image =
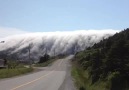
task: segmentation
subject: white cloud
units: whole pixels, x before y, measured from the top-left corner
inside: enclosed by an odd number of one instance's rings
[[[82,50],[86,47],[93,45],[95,43],[99,42],[101,39],[109,37],[111,35],[115,34],[115,33],[120,31],[118,30],[113,30],[109,29],[105,30],[82,30],[70,31],[66,31],[60,32],[62,31],[50,32],[41,32],[29,33],[22,31],[16,29],[16,30],[9,31],[10,29],[9,30],[3,31],[2,32],[6,33],[6,35],[4,35],[9,37],[4,38],[0,38],[0,41],[5,41],[5,43],[0,44],[0,50],[3,50],[14,47],[18,47],[14,50],[14,52],[20,50],[25,47],[29,45],[29,43],[33,43],[34,45],[32,51],[36,51],[40,52],[40,47],[43,43],[44,44],[49,47],[50,50],[49,51],[57,50],[57,52],[63,51],[62,52],[62,53],[71,49],[72,45],[77,41],[79,45],[77,45],[81,48],[79,49]],[[18,34],[18,35],[13,35],[13,34]],[[7,35],[12,35],[14,36],[9,36]],[[19,35],[19,34],[21,34],[23,35]],[[27,33],[25,34],[22,33]],[[12,33],[9,33],[10,32]]]
[[[109,38],[107,37],[111,36],[117,32],[119,32],[119,30],[105,29],[107,30],[80,30],[70,31],[66,31],[60,32],[62,31],[50,32],[40,32],[30,33],[20,30],[16,29],[4,28],[0,28],[0,32],[2,33],[5,38],[1,38],[0,37],[0,41],[5,41],[5,42],[0,44],[0,51],[5,50],[10,48],[14,48],[9,52],[11,53],[15,53],[19,52],[19,54],[18,56],[23,59],[27,59],[28,57],[28,52],[22,52],[22,50],[26,48],[31,43],[33,43],[33,47],[31,49],[31,57],[35,58],[35,60],[38,60],[39,56],[43,55],[46,51],[46,47],[47,48],[47,52],[51,55],[65,53],[70,53],[70,54],[77,51],[83,50],[87,47],[92,46],[93,44],[98,42],[104,38]],[[75,51],[75,47],[77,47],[76,49]],[[23,35],[18,35],[21,34]],[[9,36],[12,35],[14,36]],[[1,37],[1,34],[0,36]]]
[[[0,38],[1,38],[14,35],[23,34],[24,34],[29,32],[18,29],[14,28],[1,27],[0,28]]]
[[[114,34],[115,32],[119,32],[119,30],[108,29],[100,30],[91,30],[93,29],[89,30],[81,30],[67,31],[61,31],[47,32],[35,32],[35,33],[22,30],[15,28],[1,27],[0,28],[0,38],[4,38],[12,36],[19,36],[19,34],[25,35],[29,36],[28,35],[32,36],[32,35],[36,36],[34,35],[41,36],[45,35],[50,36],[54,36],[52,35],[57,36],[63,36],[72,35],[83,34],[87,35],[94,34],[103,34],[107,33]]]

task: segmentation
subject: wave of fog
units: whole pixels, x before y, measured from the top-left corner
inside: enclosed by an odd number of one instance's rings
[[[120,31],[116,30],[80,30],[82,31],[78,30],[80,31],[74,31],[56,32],[43,32],[31,33],[20,35],[10,36],[5,38],[1,38],[0,40],[2,41],[6,41],[4,43],[0,43],[0,51],[6,50],[9,54],[16,54],[20,56],[18,57],[27,57],[28,53],[28,45],[31,44],[31,56],[35,57],[35,58],[40,56],[44,54],[46,52],[51,55],[64,54],[72,54],[78,51],[83,50],[87,47],[92,46],[93,44],[98,42],[104,38],[107,38],[112,35]]]

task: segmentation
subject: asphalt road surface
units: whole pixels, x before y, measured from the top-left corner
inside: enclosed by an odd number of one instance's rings
[[[70,63],[70,59],[73,57],[71,56],[68,57],[63,59],[60,59],[54,62],[51,66],[45,67],[40,67],[41,71],[33,73],[26,75],[16,77],[5,79],[0,80],[0,90],[76,90],[74,86],[72,78],[70,74],[71,67]]]

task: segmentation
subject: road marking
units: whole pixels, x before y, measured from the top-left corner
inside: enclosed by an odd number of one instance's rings
[[[58,65],[59,67],[61,65],[64,59],[62,59]]]
[[[18,86],[14,88],[10,89],[11,90],[15,90],[22,87],[35,82],[41,79],[46,76],[48,76],[48,75],[53,73],[54,71],[55,70],[52,71],[47,74],[40,77],[36,79],[26,83]]]

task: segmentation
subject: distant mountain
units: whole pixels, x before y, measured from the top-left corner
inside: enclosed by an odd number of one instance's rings
[[[1,38],[0,40],[3,41],[4,41],[4,43],[0,43],[0,58],[8,57],[18,59],[22,59],[27,60],[28,58],[28,49],[30,44],[30,48],[31,58],[36,60],[37,59],[41,56],[47,53],[52,56],[54,55],[63,54],[73,54],[76,52],[83,50],[88,47],[93,45],[103,39],[107,38],[112,35],[119,31],[111,30],[97,30],[99,31],[91,30],[87,31],[83,30],[79,31],[63,32],[48,32],[36,33],[32,33],[21,35],[17,35],[4,38]]]

